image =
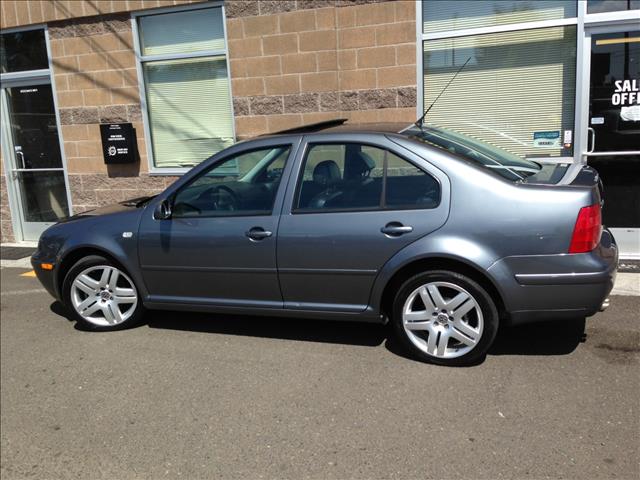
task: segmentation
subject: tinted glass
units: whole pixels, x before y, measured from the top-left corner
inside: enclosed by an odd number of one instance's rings
[[[233,157],[217,164],[203,173],[176,194],[173,204],[173,217],[224,216],[249,215],[267,215],[271,213],[284,167],[290,151],[289,145],[256,150]]]
[[[587,7],[587,11],[589,14],[636,9],[640,9],[640,0],[588,0]]]
[[[372,146],[350,143],[346,144],[320,144],[311,146],[308,152],[297,204],[297,211],[367,210],[389,208],[433,208],[439,203],[440,193],[438,183],[434,178],[405,160],[386,150]]]
[[[49,68],[47,54],[46,44],[43,29],[11,33],[4,33],[0,35],[0,60],[1,72],[5,73]]]

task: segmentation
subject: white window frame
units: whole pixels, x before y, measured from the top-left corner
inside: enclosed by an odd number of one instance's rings
[[[182,175],[194,167],[156,167],[155,164],[146,93],[143,65],[147,61],[173,60],[224,55],[227,69],[229,89],[229,97],[232,102],[231,79],[228,50],[225,7],[223,1],[214,1],[204,4],[199,4],[176,7],[171,7],[145,10],[131,13],[132,32],[139,88],[140,101],[144,132],[145,144],[148,163],[148,174],[153,175],[166,175],[171,176]],[[148,16],[160,14],[175,13],[184,11],[209,9],[212,8],[220,8],[222,13],[224,41],[224,49],[206,50],[190,53],[150,55],[142,55],[138,24],[138,18]],[[233,139],[236,140],[235,121],[233,103],[230,105],[231,111]]]
[[[584,22],[583,16],[586,11],[586,0],[576,0],[576,16],[564,19],[536,21],[495,26],[471,28],[452,31],[446,31],[427,34],[423,34],[422,0],[416,0],[416,40],[417,44],[416,53],[417,83],[417,118],[421,117],[425,111],[424,98],[424,47],[423,42],[429,40],[436,40],[475,35],[519,31],[563,26],[576,25],[578,42],[576,46],[576,81],[574,115],[574,134],[580,120],[578,109],[579,89],[582,85],[581,66],[582,45],[580,41],[581,33],[580,22]],[[535,158],[537,162],[552,163],[571,163],[580,159],[580,154],[577,143],[574,141],[572,157],[561,157]]]

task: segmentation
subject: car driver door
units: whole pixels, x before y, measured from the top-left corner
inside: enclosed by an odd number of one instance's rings
[[[289,159],[297,145],[278,139],[264,141],[254,148],[238,150],[202,169],[159,196],[144,213],[139,230],[139,259],[150,302],[162,304],[206,304],[236,307],[281,308],[283,303],[278,281],[276,265],[276,233],[286,182],[290,169]],[[159,204],[166,208],[162,215],[157,212]]]

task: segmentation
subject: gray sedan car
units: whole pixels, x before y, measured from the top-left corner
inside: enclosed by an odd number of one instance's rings
[[[413,357],[438,364],[459,365],[478,361],[488,350],[500,325],[543,320],[554,322],[593,315],[603,307],[615,279],[618,255],[613,237],[601,224],[601,186],[596,171],[582,165],[539,165],[454,132],[427,125],[404,127],[393,125],[350,126],[335,120],[238,143],[201,163],[156,197],[142,198],[76,215],[46,230],[31,261],[43,286],[67,307],[81,326],[95,330],[114,330],[140,323],[144,308],[248,314],[390,323],[394,333]]]

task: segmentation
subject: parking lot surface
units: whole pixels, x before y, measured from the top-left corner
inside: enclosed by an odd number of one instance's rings
[[[166,312],[146,314],[148,325],[121,332],[93,333],[77,330],[34,277],[19,276],[24,270],[5,268],[1,270],[1,475],[4,480],[19,478],[189,478],[287,478],[298,479],[391,478],[406,479],[445,478],[491,479],[502,478],[639,478],[640,297],[613,296],[610,309],[584,322],[542,324],[503,330],[485,361],[471,368],[445,368],[424,364],[402,357],[383,326],[288,319],[236,317]]]

